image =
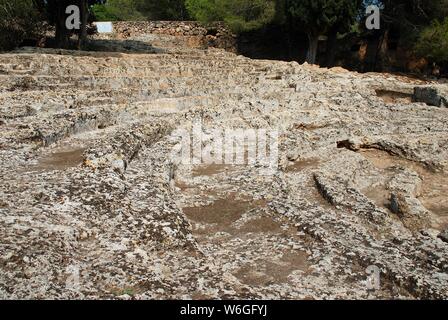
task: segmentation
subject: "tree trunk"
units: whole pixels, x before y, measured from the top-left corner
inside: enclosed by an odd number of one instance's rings
[[[379,65],[379,60],[384,57],[387,52],[387,48],[388,36],[389,32],[387,28],[387,30],[383,31],[374,32],[368,40],[368,43],[366,55],[364,63],[364,72],[381,71],[383,66]]]
[[[389,31],[387,28],[383,34],[380,40],[375,59],[375,70],[378,70],[382,72],[387,70],[387,66],[388,43],[389,41]]]
[[[316,62],[317,52],[318,48],[319,36],[317,35],[313,35],[309,34],[308,37],[309,41],[309,45],[306,60],[306,62],[310,64],[315,64]]]
[[[81,15],[81,29],[78,38],[78,50],[81,50],[84,46],[87,40],[87,28],[89,11],[87,5],[87,0],[81,0],[81,5],[80,9]]]
[[[58,5],[57,10],[56,24],[55,25],[56,29],[55,36],[56,47],[59,48],[67,49],[69,46],[69,39],[70,33],[67,29],[65,24],[66,20],[65,7],[62,5]]]
[[[337,31],[330,31],[328,35],[326,53],[326,59],[325,63],[326,67],[333,67],[334,65],[336,47],[337,37]]]

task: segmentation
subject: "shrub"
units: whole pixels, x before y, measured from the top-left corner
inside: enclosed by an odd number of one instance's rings
[[[275,16],[275,1],[271,0],[186,0],[186,5],[189,12],[192,17],[204,23],[207,23],[215,21],[223,21],[235,32],[249,31],[259,28],[273,20]]]
[[[0,50],[9,50],[13,49],[22,43],[26,39],[38,39],[44,30],[44,20],[35,3],[33,0],[0,0]]]
[[[416,45],[416,50],[419,55],[428,59],[433,62],[445,64],[448,63],[448,17],[443,22],[435,21],[429,26],[423,29],[419,37],[418,41]]]
[[[108,0],[106,3],[93,6],[93,12],[97,21],[117,21],[158,20],[185,20],[189,18],[184,4],[184,0]]]
[[[145,20],[145,18],[138,10],[141,0],[109,0],[104,4],[97,4],[93,6],[93,13],[97,21],[132,21]]]

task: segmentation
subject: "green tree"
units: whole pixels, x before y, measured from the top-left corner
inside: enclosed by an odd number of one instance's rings
[[[104,3],[97,4],[92,7],[92,11],[97,21],[133,21],[146,20],[146,18],[139,10],[144,0],[109,0]]]
[[[308,37],[309,43],[306,60],[307,62],[312,64],[316,63],[317,51],[318,49],[319,37],[330,32],[336,33],[348,30],[355,22],[358,16],[362,2],[354,0],[279,0],[284,2],[281,7],[284,9],[284,14],[289,21],[291,25],[295,25],[299,29],[306,33]]]
[[[190,19],[188,12],[185,5],[185,0],[141,0],[138,6],[138,10],[147,18],[151,20],[176,20],[181,21]]]
[[[273,20],[276,12],[275,8],[276,6],[275,0],[186,0],[186,6],[191,16],[197,20],[206,23],[217,21],[223,21],[236,32],[247,31],[259,28]]]
[[[160,20],[188,20],[189,18],[187,10],[186,11],[184,0],[108,0],[107,2],[95,5],[93,9],[95,17],[98,21],[127,21]]]
[[[74,30],[68,30],[66,26],[66,20],[68,16],[66,13],[66,8],[70,5],[75,5],[79,7],[81,12],[81,27],[77,34],[79,34],[78,41],[78,50],[82,47],[87,38],[87,28],[91,7],[98,3],[102,3],[102,0],[40,0],[42,8],[43,6],[46,12],[48,21],[55,26],[56,32],[55,38],[57,47],[64,48],[69,48],[69,40]]]
[[[416,30],[420,27],[430,24],[433,19],[443,19],[446,15],[448,8],[448,0],[382,0],[381,5],[383,6],[382,17],[383,22],[387,24],[394,24],[394,25]]]
[[[38,9],[38,3],[32,0],[16,0],[12,1],[8,0],[0,0],[0,50],[10,50],[17,46],[24,40],[27,38],[34,38],[39,36],[42,32],[44,28],[43,21],[44,20]]]
[[[448,17],[442,22],[437,21],[439,20],[434,20],[432,24],[424,29],[420,34],[417,42],[415,46],[417,53],[433,62],[440,64],[448,64]]]
[[[448,13],[448,0],[381,0],[382,9],[381,16],[381,23],[382,27],[380,33],[387,43],[390,31],[392,31],[398,39],[401,46],[404,47],[412,48],[422,30],[431,24],[433,20],[443,20]]]
[[[414,48],[421,31],[430,25],[433,20],[441,21],[448,13],[448,0],[370,0],[365,2],[366,5],[373,4],[378,4],[381,8],[381,29],[372,31],[364,30],[362,37],[369,40],[365,62],[365,71],[379,71],[383,70],[382,63],[387,61],[387,55],[388,45],[393,38],[400,48],[404,48],[411,52]]]

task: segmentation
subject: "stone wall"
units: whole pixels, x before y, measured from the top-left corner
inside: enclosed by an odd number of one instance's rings
[[[113,22],[114,30],[118,37],[124,39],[137,37],[141,35],[152,34],[161,34],[179,37],[184,37],[189,39],[188,43],[190,43],[194,46],[212,47],[221,48],[233,52],[237,52],[236,37],[223,23],[215,23],[208,26],[205,26],[197,22],[189,21],[143,21],[139,22]]]

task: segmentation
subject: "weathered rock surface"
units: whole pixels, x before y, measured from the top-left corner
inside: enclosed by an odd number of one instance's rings
[[[419,86],[414,89],[414,101],[419,102],[423,102],[427,104],[432,106],[443,107],[448,107],[448,91],[445,84],[445,86]]]
[[[385,74],[361,74],[287,62],[252,60],[216,49],[202,50],[172,46],[183,41],[171,36],[149,34],[143,43],[125,42],[126,51],[138,53],[74,52],[44,49],[25,49],[0,56],[0,298],[117,298],[154,299],[167,298],[364,299],[377,298],[448,299],[448,243],[438,236],[448,227],[448,109],[412,102],[414,87],[433,84]],[[171,132],[189,128],[199,118],[205,132],[218,128],[261,128],[279,131],[279,171],[267,176],[258,165],[187,165],[174,161],[171,153],[178,143]],[[366,268],[374,264],[381,269],[381,290],[368,290]],[[105,45],[119,49],[122,42],[103,40]]]
[[[444,231],[439,234],[439,238],[448,243],[448,229]]]

